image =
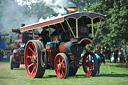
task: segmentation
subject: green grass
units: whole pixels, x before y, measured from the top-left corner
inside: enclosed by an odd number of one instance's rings
[[[0,85],[128,85],[128,69],[125,64],[118,64],[110,63],[102,64],[100,69],[100,74],[98,74],[94,77],[87,77],[84,73],[82,67],[80,67],[76,75],[74,76],[69,77],[66,79],[59,79],[56,75],[54,70],[46,70],[45,74],[44,74],[43,78],[35,78],[37,79],[29,78],[28,76],[23,65],[22,66],[22,67],[18,69],[10,70],[9,66],[9,62],[1,62],[0,60]]]

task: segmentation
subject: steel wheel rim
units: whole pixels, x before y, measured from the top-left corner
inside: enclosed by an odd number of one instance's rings
[[[27,43],[25,51],[25,66],[28,76],[32,78],[36,75],[37,70],[37,66],[38,60],[37,51],[35,46],[33,42],[31,41]]]
[[[56,56],[56,58],[54,64],[55,62],[55,71],[57,75],[59,78],[63,78],[65,75],[66,69],[66,65],[64,59],[61,55],[60,55]]]
[[[91,76],[94,69],[94,62],[92,62],[92,57],[90,62],[89,60],[89,55],[91,54],[88,53],[84,55],[82,63],[84,63],[83,68],[84,71],[87,76]]]

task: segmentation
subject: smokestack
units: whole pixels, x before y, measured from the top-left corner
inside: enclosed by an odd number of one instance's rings
[[[28,39],[28,37],[27,32],[23,32],[21,33],[22,35],[22,43],[27,43]],[[24,27],[25,25],[26,24],[21,24],[21,27]]]
[[[21,27],[24,27],[25,25],[26,24],[21,24]]]

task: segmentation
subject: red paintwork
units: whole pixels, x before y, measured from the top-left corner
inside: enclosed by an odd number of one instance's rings
[[[20,57],[19,53],[14,53],[14,59],[21,59],[21,55]]]
[[[49,45],[45,47],[47,48],[46,49],[48,53],[48,62],[53,62],[57,53],[58,53],[58,50],[55,48]]]
[[[92,40],[91,40],[88,38],[84,38],[81,40],[80,41],[81,44],[83,42],[85,46],[88,44],[92,44],[93,43]]]
[[[57,53],[58,53],[58,50],[50,49],[52,50],[47,50],[48,54],[48,62],[53,62]]]
[[[17,46],[18,48],[20,43],[22,39],[22,38],[20,30],[20,28],[14,28],[16,29],[12,29],[12,33],[13,32],[20,34],[18,36],[17,42]]]
[[[65,44],[68,42],[63,42],[65,43],[61,43],[59,46],[59,51],[60,53],[64,53],[65,51]]]
[[[12,33],[13,32],[21,34],[20,29],[21,28],[15,28],[17,29],[12,29]]]
[[[17,45],[16,47],[15,45],[14,49],[18,49]]]
[[[30,26],[25,26],[21,28],[20,32],[22,32],[35,29],[36,28],[48,26],[52,24],[54,24],[59,23],[64,21],[64,20],[63,16],[62,18],[59,18],[45,22],[39,23],[34,24]]]

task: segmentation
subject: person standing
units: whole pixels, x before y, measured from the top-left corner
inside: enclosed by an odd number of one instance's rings
[[[101,61],[101,57],[97,54],[95,54],[96,57],[98,61],[98,70],[97,72],[99,75],[100,71]]]
[[[99,55],[100,57],[100,47],[98,46],[96,46],[96,48],[94,52],[95,53]]]
[[[10,56],[10,48],[8,44],[6,47],[6,48],[7,60],[9,60]]]
[[[105,65],[105,55],[103,51],[103,49],[101,49],[100,54],[101,60],[101,64],[103,62]]]
[[[11,48],[11,56],[13,53],[14,47],[12,45]]]
[[[115,48],[114,53],[113,51],[114,57],[114,63],[116,63],[118,56],[118,48]]]

